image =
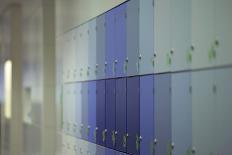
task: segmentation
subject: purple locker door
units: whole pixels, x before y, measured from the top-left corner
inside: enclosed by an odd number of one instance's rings
[[[108,11],[105,16],[106,24],[106,46],[105,63],[105,69],[106,73],[105,73],[106,78],[109,78],[114,77],[115,63],[115,9]]]
[[[125,68],[126,58],[126,22],[126,11],[127,3],[124,3],[115,9],[116,22],[115,31],[116,32],[115,34],[116,40],[115,38],[116,46],[115,44],[116,52],[116,62],[115,60],[116,66],[116,77],[122,77],[126,76]]]
[[[117,131],[116,138],[116,150],[123,152],[126,152],[126,143],[125,139],[126,133],[126,78],[121,78],[116,80],[116,133]]]
[[[108,79],[110,80],[106,80],[106,127],[107,131],[106,140],[106,147],[114,149],[115,147],[115,114],[115,81],[117,80],[113,79]]]
[[[158,155],[162,155],[171,154],[171,105],[171,76],[168,72],[167,74],[163,74],[155,75],[154,79],[155,91],[154,95],[155,105],[155,116],[154,114],[155,120],[155,139],[158,141],[155,147],[155,154]]]
[[[153,147],[154,127],[154,75],[148,75],[146,76],[141,76],[140,79],[140,134],[141,136],[139,140],[141,140],[140,143],[140,154],[143,155],[152,155],[153,153]]]
[[[88,117],[89,115],[88,119],[89,121],[88,130],[88,140],[93,143],[96,143],[96,138],[95,140],[94,134],[96,126],[96,81],[92,81],[88,82],[88,104],[89,102],[88,107]]]
[[[82,85],[81,95],[82,97],[82,125],[81,123],[82,127],[82,139],[87,140],[88,140],[87,132],[88,122],[88,84],[87,82],[83,82]]]
[[[105,138],[106,134],[105,127],[105,96],[105,80],[98,80],[96,84],[97,88],[96,101],[97,101],[96,108],[96,121],[97,125],[96,138],[97,138],[96,140],[98,145],[105,146]]]
[[[137,155],[139,154],[139,150],[136,144],[136,141],[140,134],[140,129],[139,131],[140,125],[140,115],[139,117],[140,110],[139,101],[140,103],[139,96],[139,84],[140,86],[139,77],[137,76],[135,77],[133,77],[127,78],[127,131],[128,135],[127,142],[127,153]]]

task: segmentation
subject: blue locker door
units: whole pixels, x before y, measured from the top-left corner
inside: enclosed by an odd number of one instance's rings
[[[81,128],[82,120],[82,94],[81,96],[82,84],[80,83],[76,83],[76,97],[75,95],[76,99],[76,106],[75,111],[76,109],[75,113],[76,123],[76,137],[81,138],[82,126]]]
[[[192,143],[192,105],[191,86],[190,88],[191,82],[191,73],[187,72],[186,73],[182,73],[172,74],[172,82],[171,80],[172,86],[172,97],[171,95],[172,103],[172,117],[171,115],[172,121],[172,140],[175,145],[173,152],[173,155],[183,155],[187,153],[191,153]]]
[[[127,67],[127,75],[135,75],[139,73],[138,66],[139,47],[138,44],[139,46],[139,0],[132,0],[127,3],[127,13],[126,17],[127,19],[126,23],[127,29],[126,28],[127,40],[126,39],[127,47],[127,53],[128,63],[126,69]]]
[[[97,79],[100,79],[105,77],[105,62],[106,46],[106,28],[105,19],[105,15],[100,15],[102,16],[97,17],[97,28],[96,26],[97,32],[97,50],[96,61],[95,72]]]
[[[139,99],[139,77],[131,77],[127,79],[127,131],[128,135],[127,144],[127,153],[139,155],[139,150],[136,144],[136,140],[138,136],[139,138],[140,133],[140,129],[139,131],[140,125],[140,119],[139,112],[140,114]]]
[[[97,138],[96,140],[98,145],[105,146],[105,129],[105,80],[100,80],[96,82],[97,86],[97,91],[96,98],[97,102],[96,107],[96,121],[97,125],[96,138]]]
[[[96,126],[96,81],[91,81],[89,82],[88,83],[88,118],[89,122],[88,129],[88,138],[89,136],[88,140],[93,143],[96,143],[96,138],[95,140],[94,134]]]
[[[124,138],[122,138],[126,136],[126,78],[119,78],[121,79],[116,79],[116,129],[117,133],[116,138],[116,150],[123,152],[126,152],[126,142]]]
[[[82,97],[82,125],[81,123],[82,131],[82,139],[87,140],[88,140],[87,132],[88,122],[88,84],[87,82],[83,82],[82,85],[81,95]]]
[[[153,73],[154,71],[154,67],[153,63],[154,57],[154,1],[152,0],[140,0],[140,4],[139,21],[139,50],[141,58],[139,64],[140,62],[140,74],[146,74]]]
[[[106,80],[106,127],[107,131],[106,140],[106,147],[111,148],[113,149],[115,146],[115,113],[115,79],[109,79],[111,80]]]
[[[140,79],[140,134],[142,139],[140,139],[140,154],[143,155],[153,155],[153,148],[154,128],[154,88],[154,77],[153,75],[150,75],[146,76],[141,76]]]
[[[163,74],[155,75],[154,79],[155,91],[154,95],[155,101],[155,111],[154,109],[155,115],[155,139],[158,141],[155,147],[155,154],[158,155],[162,155],[171,154],[171,147],[170,149],[171,141],[171,95],[170,91],[171,83],[171,76],[168,72],[167,74]]]
[[[127,46],[126,45],[127,43],[126,36],[127,38],[126,33],[126,11],[127,3],[125,3],[115,8],[116,23],[115,30],[115,38],[116,46],[115,44],[116,52],[116,69],[116,76],[119,77],[123,77],[126,75],[125,68],[126,54],[126,50]]]
[[[114,76],[115,64],[115,9],[109,11],[105,14],[106,30],[106,49],[105,62],[106,78],[109,78]]]

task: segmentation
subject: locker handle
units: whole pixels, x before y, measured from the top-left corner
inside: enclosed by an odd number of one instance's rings
[[[113,63],[113,67],[112,65],[113,68],[112,68],[114,76],[116,72],[116,66],[118,62],[116,59]]]
[[[128,61],[129,61],[127,57],[124,63],[124,72],[126,75],[128,68]]]
[[[89,66],[86,73],[88,77],[90,74],[90,67]]]
[[[95,69],[95,73],[97,76],[98,72],[98,64],[96,64]]]
[[[113,146],[115,146],[116,138],[116,132],[114,131],[112,131],[112,140]]]
[[[142,136],[138,136],[136,133],[136,149],[138,152],[140,148],[140,144],[142,140]]]
[[[127,144],[127,140],[129,136],[128,134],[124,134],[123,139],[123,147],[126,148]]]
[[[92,127],[88,126],[87,129],[87,135],[91,134],[90,133],[90,128]]]
[[[98,128],[96,127],[94,131],[94,137],[96,140]]]
[[[210,61],[216,58],[216,48],[220,47],[219,46],[219,41],[217,40],[215,40],[212,44],[208,52],[208,57]]]
[[[106,138],[107,129],[106,129],[102,131],[102,141],[105,142]]]

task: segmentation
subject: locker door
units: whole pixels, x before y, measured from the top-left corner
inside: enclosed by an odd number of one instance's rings
[[[171,45],[170,41],[171,35],[170,27],[171,23],[170,17],[171,11],[170,12],[171,4],[171,0],[155,0],[155,8],[154,23],[155,21],[154,28],[154,32],[155,40],[154,38],[155,52],[156,57],[155,60],[155,73],[165,72],[170,71],[170,68],[172,59],[170,51],[171,49]]]
[[[216,12],[216,19],[215,17],[216,23],[215,21],[216,27],[216,38],[218,39],[219,43],[219,45],[217,49],[217,59],[218,65],[225,65],[232,64],[232,59],[231,61],[232,55],[231,49],[232,35],[232,22],[231,17],[232,11],[230,6],[232,6],[232,1],[228,0],[224,0],[218,1],[215,0]]]
[[[68,109],[69,104],[68,100],[70,96],[70,91],[68,87],[68,85],[64,85],[63,88],[63,102],[62,100],[63,104],[63,129],[64,133],[68,133],[69,125],[68,126],[69,122],[69,117],[67,116],[69,116],[68,112],[69,108]]]
[[[154,79],[155,91],[154,99],[155,101],[155,111],[154,109],[155,115],[155,139],[157,140],[157,144],[155,146],[155,154],[158,155],[163,155],[170,154],[171,152],[171,146],[170,148],[171,142],[171,96],[170,92],[171,80],[171,76],[168,72],[167,74],[163,74],[155,75]]]
[[[116,59],[116,77],[122,77],[126,75],[125,69],[126,53],[127,43],[126,20],[126,13],[127,3],[125,3],[115,8],[116,16],[115,36]]]
[[[149,75],[147,76],[141,76],[140,79],[140,133],[141,137],[140,148],[140,154],[143,155],[152,155],[154,154],[153,149],[154,129],[154,88],[154,77],[153,75]]]
[[[80,83],[82,84],[81,97],[82,95],[82,128],[83,126],[82,135],[82,139],[87,140],[88,140],[87,130],[88,128],[87,129],[88,125],[88,84],[89,83],[85,82]]]
[[[96,81],[89,81],[88,84],[88,118],[89,122],[88,129],[88,138],[89,136],[88,140],[93,143],[96,143],[96,140],[94,136],[94,131],[96,127]]]
[[[89,22],[89,45],[88,49],[89,48],[88,58],[89,62],[88,60],[88,66],[89,80],[93,80],[96,79],[95,69],[96,61],[96,51],[97,53],[96,46],[96,19],[94,19]]]
[[[97,147],[96,155],[105,155],[106,153],[106,148],[99,145],[95,146]]]
[[[192,145],[192,104],[191,89],[190,84],[191,86],[191,73],[187,72],[186,73],[182,73],[172,74],[172,82],[171,80],[172,88],[172,92],[171,96],[172,102],[172,110],[171,114],[172,122],[172,140],[175,145],[173,151],[173,155],[183,155],[189,153],[191,153]]]
[[[114,77],[115,63],[115,9],[109,11],[105,14],[106,30],[106,51],[105,60],[106,64],[105,65],[106,69],[105,67],[106,71],[106,78]]]
[[[193,49],[195,49],[192,55],[193,57],[192,66],[194,69],[197,68],[209,67],[210,66],[215,65],[215,60],[214,60],[216,55],[214,51],[215,49],[215,43],[214,45],[215,39],[215,0],[203,0],[205,1],[199,0],[196,0],[192,1],[192,43],[195,48]]]
[[[76,100],[75,96],[76,92],[75,84],[69,84],[70,92],[70,99],[69,97],[70,103],[68,104],[70,104],[68,113],[70,114],[70,131],[69,133],[74,136],[75,136],[75,131],[76,133],[75,128],[76,123],[75,110],[76,106],[75,102],[76,104]]]
[[[80,83],[76,83],[76,96],[75,94],[76,100],[75,116],[76,120],[76,137],[81,138],[82,128],[81,123],[82,125],[82,94],[81,96],[82,84]]]
[[[100,80],[98,81],[97,82],[97,93],[96,97],[97,101],[96,108],[97,109],[96,114],[96,121],[97,125],[96,138],[97,138],[96,141],[98,145],[105,146],[105,139],[106,133],[105,128],[106,130],[105,121],[106,117],[105,108],[105,80]]]
[[[171,46],[173,50],[173,56],[172,71],[176,71],[189,69],[191,65],[192,48],[191,45],[191,0],[172,0],[171,3]]]
[[[126,152],[126,142],[124,138],[126,135],[126,105],[127,107],[126,100],[126,78],[119,78],[121,79],[116,79],[116,129],[117,133],[116,138],[116,150],[123,152]]]
[[[140,62],[140,74],[144,74],[153,73],[154,71],[153,58],[154,60],[154,1],[152,0],[143,0],[145,1],[140,0],[140,4],[139,19],[139,50],[141,58],[139,64]]]
[[[216,150],[215,154],[223,154],[227,155],[232,154],[232,150],[230,146],[231,143],[232,145],[232,133],[231,135],[232,127],[231,121],[232,115],[231,116],[232,103],[231,105],[232,98],[231,93],[230,93],[232,89],[231,81],[232,77],[232,68],[227,68],[229,69],[220,69],[216,71],[216,81],[217,93],[216,112],[215,119],[214,119],[216,123],[215,123],[214,127],[216,127],[216,133],[214,134],[216,141]]]
[[[81,41],[80,34],[81,30],[79,27],[74,30],[75,32],[75,37],[74,35],[75,43],[75,60],[76,58],[75,64],[76,68],[75,66],[75,75],[76,73],[75,77],[76,75],[75,79],[78,81],[80,81],[80,77],[81,71],[82,66],[81,65],[83,60],[82,59],[82,54],[81,45]]]
[[[138,66],[139,46],[138,48],[139,42],[139,0],[132,0],[134,1],[129,1],[127,4],[127,13],[126,17],[127,21],[126,23],[127,27],[126,31],[127,37],[126,44],[127,42],[127,56],[128,62],[126,65],[127,75],[135,75],[139,73]]]
[[[136,141],[140,134],[140,117],[139,112],[140,114],[139,99],[139,77],[131,77],[127,79],[127,131],[128,135],[127,142],[127,153],[138,155],[139,155],[139,150],[136,144]]]
[[[109,79],[111,80],[106,80],[106,127],[107,131],[106,140],[106,147],[113,149],[115,148],[115,121],[116,117],[115,110],[115,79]]]
[[[196,149],[196,153],[200,155],[211,154],[215,154],[216,145],[215,138],[215,122],[214,118],[215,114],[215,96],[214,79],[215,75],[214,70],[209,70],[207,71],[192,72],[192,76],[192,128],[193,149],[194,147]]]
[[[87,155],[96,155],[96,151],[97,147],[95,143],[89,143],[88,141],[88,150]]]
[[[104,78],[105,74],[105,57],[106,51],[105,47],[107,46],[105,44],[106,40],[106,36],[105,38],[106,34],[105,25],[106,25],[105,22],[105,15],[100,15],[102,16],[97,17],[97,56],[96,54],[97,62],[95,67],[96,69],[96,75],[97,79],[99,79]]]

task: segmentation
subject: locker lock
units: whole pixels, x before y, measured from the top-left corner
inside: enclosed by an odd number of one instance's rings
[[[174,53],[174,49],[171,49],[170,52],[171,55],[175,54]]]
[[[219,45],[219,41],[217,40],[216,39],[214,43],[216,44],[214,45],[218,47]]]
[[[127,135],[126,133],[123,137],[123,147],[126,148],[127,144],[127,140],[129,136],[128,132]]]
[[[194,146],[192,149],[192,154],[195,154],[196,152],[196,148]]]
[[[154,143],[153,141],[154,145],[157,145],[158,141],[157,139],[154,139]]]
[[[136,135],[136,150],[138,151],[140,147],[140,144],[142,140],[142,136],[140,136]]]
[[[116,131],[112,131],[112,138],[111,136],[112,140],[113,146],[115,146],[116,136]]]
[[[88,124],[87,129],[87,135],[91,134],[90,133],[90,128],[91,128]]]
[[[172,151],[173,150],[175,146],[175,145],[172,141],[171,146]]]
[[[139,55],[139,60],[143,59],[142,58],[142,55],[140,53]]]
[[[95,69],[95,74],[99,73],[98,72],[98,64],[96,64]]]
[[[105,142],[106,138],[107,129],[106,129],[102,131],[102,141]]]
[[[194,45],[191,45],[190,47],[191,51],[194,51],[195,49]]]
[[[80,134],[82,134],[83,128],[84,127],[82,123],[80,126]]]
[[[98,127],[96,127],[94,131],[94,136],[96,140],[97,135]]]
[[[105,62],[105,66],[107,66],[107,62]]]
[[[128,63],[129,59],[127,57],[124,64],[124,73],[126,73],[128,68]]]

